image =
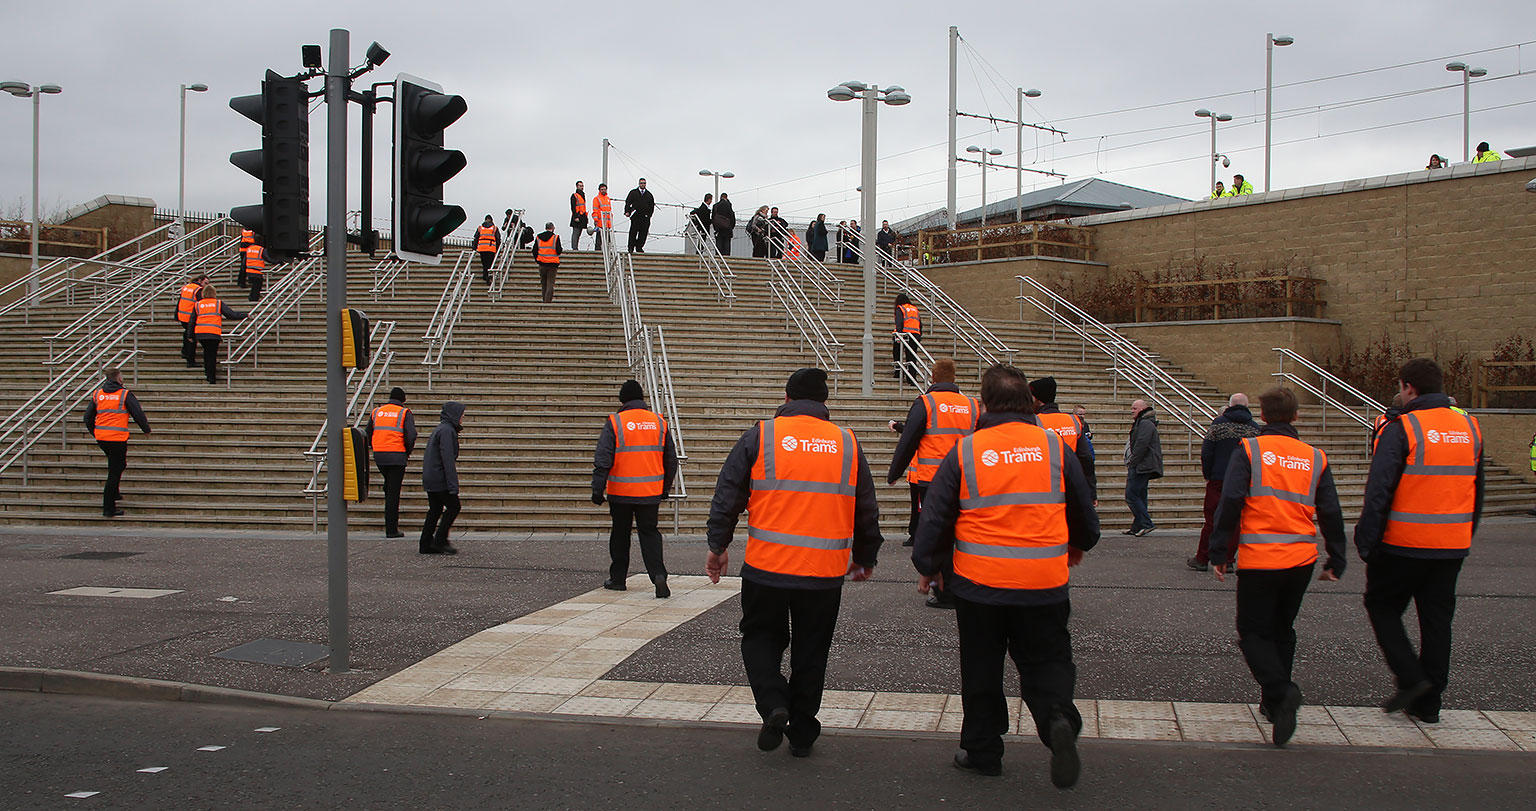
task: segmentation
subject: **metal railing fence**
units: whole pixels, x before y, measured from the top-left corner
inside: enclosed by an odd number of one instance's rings
[[[350,428],[361,428],[366,422],[367,415],[371,414],[378,389],[387,382],[390,368],[396,354],[390,344],[397,322],[393,321],[374,322],[369,334],[372,353],[367,367],[349,369],[345,383],[350,393],[346,409]],[[312,476],[302,492],[312,500],[312,530],[318,532],[318,502],[329,490],[320,482],[328,459],[328,450],[325,446],[328,426],[327,418],[322,423],[309,449],[304,452],[304,458],[312,463]]]
[[[474,251],[464,250],[459,253],[453,269],[450,273],[426,331],[421,339],[427,346],[421,363],[427,370],[429,390],[433,387],[435,373],[440,375],[444,357],[452,344],[453,335],[462,314],[464,307],[471,297]]]

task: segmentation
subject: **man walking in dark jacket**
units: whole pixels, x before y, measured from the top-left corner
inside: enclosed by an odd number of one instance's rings
[[[1186,560],[1187,567],[1196,571],[1206,572],[1209,567],[1208,547],[1217,507],[1222,499],[1222,489],[1229,461],[1244,439],[1258,435],[1260,431],[1248,407],[1249,400],[1246,394],[1236,393],[1229,398],[1229,405],[1223,413],[1214,419],[1202,441],[1201,456],[1202,472],[1205,483],[1203,510],[1204,520],[1195,556]]]
[[[578,180],[576,183],[576,187],[569,200],[571,211],[570,225],[572,229],[572,250],[580,250],[580,240],[589,223],[587,200],[583,182]]]
[[[595,450],[591,500],[597,506],[607,500],[612,523],[609,541],[610,572],[604,588],[625,591],[630,559],[631,526],[637,527],[643,561],[658,598],[670,597],[663,555],[663,538],[658,528],[659,504],[670,492],[678,467],[675,443],[664,417],[647,406],[641,384],[632,378],[622,385],[619,394],[621,409],[606,419]]]
[[[639,178],[637,187],[626,195],[623,214],[630,219],[628,251],[643,253],[655,207],[654,196],[646,189],[646,178]]]
[[[459,450],[458,436],[461,431],[465,406],[457,401],[448,401],[442,408],[439,424],[430,436],[424,454],[422,465],[422,481],[429,500],[429,506],[419,543],[419,553],[424,554],[457,554],[458,550],[448,540],[449,531],[461,508],[456,462]]]
[[[1162,477],[1163,471],[1163,459],[1157,421],[1151,405],[1139,398],[1132,405],[1134,422],[1129,434],[1124,456],[1127,473],[1125,500],[1133,515],[1132,526],[1122,534],[1142,537],[1151,533],[1155,526],[1150,516],[1148,504],[1148,486],[1151,479]]]
[[[717,247],[721,255],[730,256],[736,218],[733,207],[728,198],[728,193],[721,193],[719,201],[713,206],[710,219]]]
[[[807,248],[818,263],[824,263],[829,247],[829,237],[826,225],[826,214],[818,214],[816,220],[809,225],[807,231]]]
[[[700,206],[690,211],[689,216],[690,224],[697,230],[698,240],[712,239],[713,235],[712,221],[713,217],[712,205],[713,195],[706,193]],[[704,250],[702,244],[695,247],[698,253],[703,254]]]
[[[888,220],[885,220],[876,236],[876,245],[878,249],[886,255],[894,257],[895,245],[898,234],[891,228]],[[885,260],[882,255],[882,262]]]
[[[386,538],[400,538],[405,536],[398,528],[399,500],[407,463],[418,437],[417,429],[412,411],[404,406],[406,394],[402,387],[393,387],[389,394],[389,402],[371,411],[366,431],[369,444],[384,481],[385,499],[385,522]]]
[[[768,259],[783,259],[789,242],[790,233],[788,221],[779,215],[779,208],[775,206],[771,208],[767,221],[768,225]]]
[[[125,514],[115,505],[122,497],[119,488],[122,474],[126,467],[126,456],[129,434],[128,421],[131,416],[145,435],[152,433],[146,417],[135,395],[123,386],[121,370],[115,368],[105,369],[105,382],[90,396],[83,415],[86,430],[92,434],[108,460],[108,470],[103,492],[103,516],[111,518]]]

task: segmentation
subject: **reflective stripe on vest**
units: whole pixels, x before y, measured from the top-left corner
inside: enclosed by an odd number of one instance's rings
[[[1239,569],[1277,570],[1312,565],[1318,557],[1314,520],[1317,489],[1327,462],[1323,452],[1291,436],[1264,435],[1243,439],[1242,447],[1249,460],[1251,470],[1248,495],[1241,515],[1237,539],[1241,549],[1237,557]]]
[[[574,192],[572,196],[575,201],[575,205],[573,209],[573,216],[585,216],[587,212],[585,201],[585,196],[583,192]]]
[[[1475,418],[1443,407],[1405,413],[1402,418],[1408,445],[1405,469],[1393,497],[1383,536],[1383,542],[1395,546],[1424,549],[1466,549],[1470,547],[1476,498],[1476,473],[1482,447],[1480,429]]]
[[[220,300],[212,298],[205,298],[198,301],[195,310],[196,323],[194,329],[194,335],[217,338],[222,336],[222,304]]]
[[[536,239],[534,253],[537,263],[558,264],[560,260],[558,255],[555,251],[555,243],[557,236],[552,231],[547,239]]]
[[[246,269],[248,273],[253,273],[259,275],[264,274],[265,264],[265,260],[261,246],[253,244],[246,248]]]
[[[477,228],[476,235],[476,252],[496,252],[498,231],[494,225],[484,225]]]
[[[748,542],[743,562],[761,570],[794,576],[841,577],[847,573],[851,556],[858,447],[851,431],[813,416],[787,416],[759,422],[759,451],[751,473],[751,491],[748,504]]]
[[[1052,430],[1060,437],[1071,452],[1075,454],[1082,431],[1082,423],[1074,414],[1058,413],[1044,413],[1036,415],[1042,427]]]
[[[372,414],[373,424],[373,434],[370,449],[375,452],[385,452],[406,453],[404,421],[409,410],[402,405],[388,403],[375,409]]]
[[[96,440],[111,441],[126,441],[129,437],[128,421],[129,417],[126,407],[127,388],[123,388],[111,393],[99,389],[93,394],[96,407],[96,414],[93,433]]]
[[[976,400],[956,392],[931,392],[921,396],[927,412],[926,426],[908,470],[908,482],[913,483],[925,483],[932,481],[940,463],[960,439],[974,432],[980,409]]]
[[[897,305],[902,314],[902,324],[900,332],[907,333],[921,334],[921,325],[918,308],[914,305],[910,304]]]
[[[1370,452],[1373,456],[1382,431],[1388,421],[1387,415],[1384,413],[1374,418],[1370,440]]]
[[[1066,505],[1064,484],[1062,439],[1054,432],[1029,423],[1011,422],[981,430],[959,441],[958,454],[961,472],[959,511],[955,526],[954,572],[972,582],[989,587],[1011,589],[1053,589],[1068,584]]]
[[[177,308],[177,320],[185,324],[194,312],[198,294],[201,289],[201,285],[195,282],[190,282],[181,287]]]
[[[657,413],[643,409],[629,409],[617,414],[610,414],[608,419],[615,436],[614,458],[607,480],[606,493],[611,496],[650,498],[664,495],[665,480],[664,447],[668,428],[665,419]]]
[[[251,245],[255,243],[255,235],[253,231],[248,229],[243,229],[241,233],[241,239],[242,251]]]
[[[594,197],[593,206],[593,225],[599,228],[609,228],[612,224],[612,208],[611,197],[605,193],[600,193]]]

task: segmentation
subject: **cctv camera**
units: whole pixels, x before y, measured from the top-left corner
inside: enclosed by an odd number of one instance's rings
[[[1223,156],[1221,161],[1224,168],[1230,167],[1230,162],[1229,157]]]

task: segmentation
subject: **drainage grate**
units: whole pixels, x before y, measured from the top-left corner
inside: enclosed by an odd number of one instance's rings
[[[329,649],[325,646],[293,641],[270,639],[260,639],[214,654],[213,657],[241,661],[275,665],[294,668],[302,668],[325,659],[329,656]]]
[[[89,551],[59,556],[59,559],[98,560],[110,560],[129,557],[139,555],[144,553],[136,552],[104,551]]]

